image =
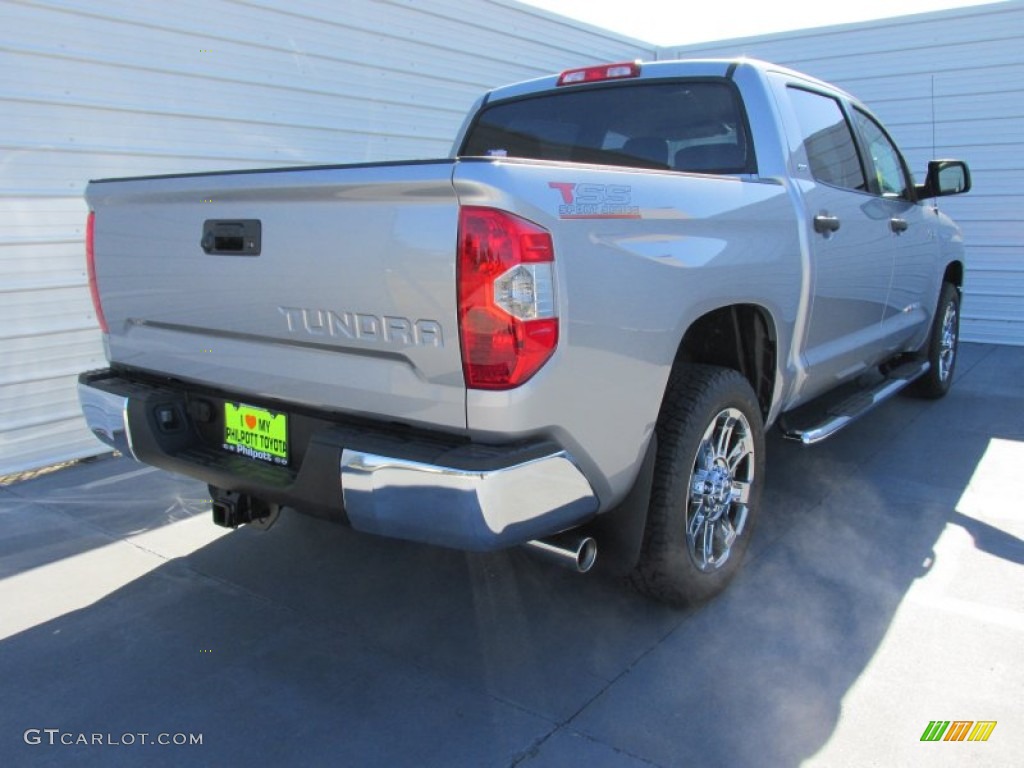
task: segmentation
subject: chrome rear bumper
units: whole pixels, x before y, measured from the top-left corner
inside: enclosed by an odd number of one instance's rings
[[[588,520],[596,514],[599,503],[589,483],[565,450],[524,462],[480,471],[410,461],[347,449],[342,452],[341,477],[345,509],[355,530],[472,550],[501,548],[556,533]]]
[[[363,423],[355,427],[321,417],[303,417],[304,427],[293,424],[294,459],[291,467],[273,466],[225,452],[211,437],[217,434],[223,396],[188,390],[192,404],[208,399],[205,440],[179,385],[151,383],[108,370],[81,375],[78,393],[89,428],[102,442],[141,462],[190,476],[223,490],[236,492],[331,519],[346,521],[359,531],[467,550],[491,550],[510,547],[555,534],[587,522],[596,515],[600,503],[591,486],[570,455],[553,442],[541,441],[504,446],[476,445],[446,434],[424,433],[422,441],[381,427],[379,432]],[[171,432],[162,431],[154,412],[170,407],[179,421]]]
[[[128,396],[99,389],[79,381],[78,386],[78,397],[89,428],[95,436],[110,447],[131,458],[136,458],[132,446],[127,416]]]

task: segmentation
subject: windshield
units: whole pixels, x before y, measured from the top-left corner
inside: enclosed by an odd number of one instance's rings
[[[729,81],[632,82],[582,90],[564,90],[483,107],[464,141],[460,156],[515,157],[711,173],[751,173],[756,172],[740,100]]]

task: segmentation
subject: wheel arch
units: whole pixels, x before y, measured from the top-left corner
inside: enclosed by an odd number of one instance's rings
[[[776,385],[778,354],[778,333],[772,314],[764,306],[747,303],[738,303],[719,307],[700,316],[686,330],[677,349],[673,365],[690,364],[705,364],[736,370],[747,379],[757,399],[763,416],[767,418],[771,408]]]
[[[961,289],[963,288],[964,274],[964,267],[962,262],[958,261],[953,261],[948,264],[945,269],[943,278],[943,282],[949,282]]]

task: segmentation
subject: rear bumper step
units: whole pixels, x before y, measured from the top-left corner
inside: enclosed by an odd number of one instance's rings
[[[194,420],[188,397],[197,394],[180,385],[160,385],[123,377],[113,370],[81,374],[78,392],[89,427],[100,440],[138,461],[199,479],[214,487],[349,523],[359,531],[467,550],[487,551],[518,545],[581,525],[595,516],[599,505],[593,489],[570,455],[551,441],[522,442],[512,445],[479,445],[438,433],[416,436],[361,424],[352,425],[306,416],[301,447],[297,447],[292,466],[275,466],[220,450]],[[158,415],[171,412],[176,420],[170,430],[161,427]]]
[[[819,414],[811,425],[795,427],[790,420],[794,417],[785,415],[779,420],[784,437],[808,445],[820,442],[832,436],[874,408],[900,391],[929,370],[930,364],[926,361],[910,361],[892,370],[880,381],[855,393]],[[799,410],[814,408],[812,403]]]

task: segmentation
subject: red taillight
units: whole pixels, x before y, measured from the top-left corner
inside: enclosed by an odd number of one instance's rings
[[[557,82],[558,86],[577,84],[637,77],[641,74],[641,64],[637,61],[602,65],[568,70],[561,73]]]
[[[555,300],[554,253],[550,234],[542,228],[520,217],[493,208],[463,207],[460,212],[458,248],[458,310],[463,369],[467,388],[505,390],[521,385],[534,375],[552,355],[557,345],[559,329]]]
[[[89,285],[92,301],[100,330],[104,333],[108,333],[109,331],[100,300],[96,276],[94,248],[95,213],[90,211],[87,218],[86,237],[86,249],[87,269]]]

